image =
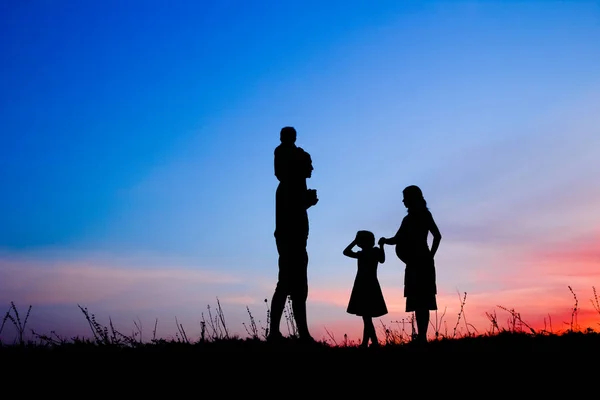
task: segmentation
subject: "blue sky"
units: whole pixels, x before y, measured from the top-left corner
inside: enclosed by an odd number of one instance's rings
[[[548,250],[580,251],[579,245],[597,248],[600,190],[594,180],[600,165],[595,156],[600,150],[600,4],[591,1],[403,2],[394,1],[262,2],[257,6],[242,2],[56,1],[3,2],[0,6],[0,125],[4,138],[0,151],[0,302],[33,305],[40,326],[55,324],[71,328],[80,323],[75,304],[82,304],[127,323],[139,315],[147,319],[177,317],[195,326],[201,312],[219,296],[235,329],[241,329],[246,304],[261,314],[275,284],[277,255],[273,238],[275,181],[272,156],[281,126],[292,125],[298,130],[298,143],[312,154],[315,170],[308,186],[318,189],[320,203],[311,209],[309,318],[317,333],[327,322],[339,332],[363,329],[345,309],[356,266],[340,253],[358,229],[370,229],[378,236],[392,236],[404,215],[400,191],[408,184],[420,184],[444,236],[438,257],[439,304],[456,309],[456,290],[472,292],[474,319],[506,298],[535,316],[556,310],[550,299],[565,291],[564,305],[569,308],[569,283],[586,294],[595,283],[592,264],[544,262]],[[403,318],[402,267],[390,247],[388,261],[380,268],[380,280],[392,312],[388,319]],[[551,308],[542,313],[540,303]]]

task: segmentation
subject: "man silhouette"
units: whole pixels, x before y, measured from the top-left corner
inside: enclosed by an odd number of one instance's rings
[[[274,234],[279,255],[278,266],[278,281],[271,302],[270,329],[269,341],[281,339],[280,323],[288,294],[291,299],[294,316],[300,339],[313,342],[307,326],[306,303],[308,292],[308,284],[307,271],[308,263],[307,244],[309,229],[307,209],[314,205],[318,202],[316,190],[307,188],[306,179],[311,177],[313,168],[310,155],[301,148],[296,146],[296,130],[292,127],[283,127],[280,133],[281,144],[277,146],[274,152],[274,163],[275,175],[279,181],[276,193],[276,228]]]

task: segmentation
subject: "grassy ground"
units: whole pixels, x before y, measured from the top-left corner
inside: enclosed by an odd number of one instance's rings
[[[242,337],[231,334],[219,303],[202,316],[200,338],[190,338],[179,323],[174,337],[167,340],[156,337],[156,324],[152,339],[143,342],[141,331],[126,335],[117,330],[110,321],[104,326],[84,307],[79,307],[90,328],[88,337],[63,338],[54,333],[39,333],[27,328],[32,307],[20,313],[13,302],[0,323],[0,376],[3,396],[75,398],[92,397],[146,398],[201,397],[234,398],[316,397],[341,399],[360,397],[459,397],[467,400],[501,396],[521,398],[594,397],[596,392],[597,361],[600,354],[600,334],[593,329],[579,327],[577,323],[578,304],[575,294],[571,323],[563,332],[532,329],[513,309],[504,309],[511,317],[503,328],[494,313],[489,313],[490,328],[482,334],[469,325],[463,315],[466,293],[454,324],[447,324],[443,312],[442,319],[432,322],[430,333],[434,339],[421,346],[411,340],[413,319],[396,330],[385,326],[377,327],[381,347],[364,349],[346,337],[336,340],[332,337],[309,345],[299,342],[290,303],[286,305],[282,326],[287,338],[279,343],[267,343],[268,330],[254,319],[248,308],[249,323],[243,324],[247,335]],[[600,315],[600,305],[594,291],[594,306]],[[267,308],[266,327],[270,321]]]
[[[21,345],[5,345],[0,348],[0,356],[10,354],[59,356],[73,353],[133,355],[138,354],[169,354],[188,353],[195,354],[220,352],[227,353],[249,353],[292,352],[328,354],[367,354],[378,355],[407,353],[446,352],[516,352],[521,353],[555,351],[584,352],[600,350],[600,333],[591,330],[587,332],[567,332],[560,334],[532,334],[521,332],[503,332],[492,335],[484,335],[454,339],[446,339],[434,340],[422,345],[411,342],[398,344],[384,344],[376,348],[363,349],[357,346],[334,346],[325,342],[310,344],[301,343],[296,338],[289,338],[282,342],[275,344],[260,340],[246,338],[222,339],[206,342],[187,343],[161,340],[151,343],[132,345],[103,344],[92,341],[77,341],[55,345],[28,343]]]
[[[285,322],[292,333],[279,344],[265,341],[266,330],[256,325],[251,315],[247,329],[248,338],[229,335],[220,306],[202,323],[206,328],[198,340],[189,340],[182,326],[175,338],[168,340],[154,338],[144,343],[135,335],[125,336],[112,326],[99,324],[94,316],[81,306],[81,310],[90,325],[90,337],[65,339],[54,334],[44,335],[33,332],[33,340],[26,339],[27,322],[31,308],[21,316],[13,303],[0,329],[11,323],[18,334],[13,342],[0,344],[0,379],[7,395],[17,390],[25,396],[56,396],[71,398],[86,396],[157,397],[209,396],[214,397],[296,397],[313,396],[339,398],[370,396],[413,397],[418,389],[426,397],[448,396],[476,399],[501,395],[516,397],[554,397],[587,395],[587,384],[594,386],[600,345],[600,334],[592,329],[579,329],[574,325],[562,333],[532,330],[515,312],[508,328],[501,328],[490,315],[492,330],[482,334],[467,333],[458,338],[442,335],[424,345],[417,345],[406,333],[385,329],[380,347],[364,349],[345,339],[341,344],[327,340],[305,345],[295,338],[293,317],[287,308]]]
[[[207,315],[202,314],[200,338],[190,340],[182,325],[178,324],[178,331],[173,338],[168,340],[157,338],[155,325],[153,338],[148,341],[141,341],[141,329],[130,335],[126,335],[117,330],[109,319],[109,325],[103,325],[84,307],[78,306],[90,327],[90,337],[63,338],[54,333],[42,334],[26,328],[32,307],[28,308],[26,313],[20,313],[13,302],[0,323],[0,338],[5,328],[11,325],[16,335],[12,343],[4,343],[0,340],[0,358],[13,355],[24,356],[43,356],[50,359],[78,354],[131,356],[144,355],[187,355],[192,356],[218,354],[270,357],[280,354],[289,354],[323,356],[361,356],[397,359],[398,355],[448,353],[478,353],[519,354],[547,352],[564,352],[587,354],[600,350],[600,333],[592,328],[581,328],[577,324],[578,301],[570,286],[575,302],[573,307],[571,324],[566,330],[557,333],[545,330],[535,330],[522,320],[519,313],[513,310],[503,309],[512,315],[507,327],[500,327],[495,313],[488,314],[490,329],[483,334],[470,329],[463,316],[466,299],[465,292],[454,329],[444,333],[439,332],[440,321],[432,322],[430,332],[436,338],[423,345],[419,345],[412,341],[412,332],[400,331],[383,326],[378,334],[381,346],[364,349],[346,337],[340,342],[333,339],[306,344],[299,341],[290,302],[285,305],[284,322],[288,329],[287,338],[279,343],[267,343],[268,328],[258,325],[247,307],[249,322],[243,324],[247,334],[246,338],[231,334],[218,298],[216,308],[208,307]],[[594,288],[592,303],[600,315],[600,305]],[[460,335],[457,330],[459,323],[466,326]],[[408,321],[408,326],[414,327],[414,319]],[[269,322],[269,311],[267,307],[267,327]]]
[[[332,339],[306,344],[298,340],[291,304],[287,304],[284,313],[284,322],[288,329],[288,335],[283,341],[276,343],[266,342],[268,331],[264,326],[258,326],[248,308],[249,324],[244,324],[247,334],[246,338],[230,334],[218,298],[216,307],[209,311],[206,320],[203,313],[201,322],[202,332],[200,337],[192,341],[180,324],[175,337],[169,340],[157,338],[155,329],[153,338],[148,341],[141,341],[141,331],[126,336],[116,329],[110,320],[108,326],[99,323],[94,315],[84,307],[79,307],[90,328],[91,335],[87,337],[63,338],[54,333],[41,334],[32,330],[28,336],[27,325],[31,311],[31,305],[25,314],[21,315],[13,302],[0,324],[0,335],[7,325],[13,325],[16,336],[12,343],[0,343],[0,356],[17,355],[42,355],[50,357],[73,354],[113,354],[126,355],[149,354],[157,355],[172,354],[207,354],[212,353],[265,354],[288,353],[329,355],[356,354],[383,357],[389,354],[398,354],[448,352],[512,352],[525,353],[554,351],[587,352],[600,350],[600,333],[591,328],[581,329],[576,323],[577,303],[573,308],[572,326],[562,332],[536,331],[520,319],[520,314],[512,310],[506,310],[513,316],[505,329],[499,325],[495,314],[488,314],[491,328],[482,334],[467,329],[466,333],[457,334],[457,328],[460,323],[466,299],[465,293],[454,329],[449,333],[438,332],[439,323],[431,323],[435,339],[420,345],[412,341],[412,335],[404,330],[399,331],[383,326],[379,334],[380,347],[359,348],[359,343],[344,338],[341,342]],[[414,319],[407,324],[414,327]],[[267,309],[267,327],[270,313]]]

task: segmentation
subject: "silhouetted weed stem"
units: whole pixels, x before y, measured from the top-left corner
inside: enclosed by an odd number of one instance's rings
[[[137,330],[137,332],[135,331],[132,332],[132,338],[135,338],[136,336],[140,336],[139,337],[138,341],[140,344],[143,343],[143,332],[142,328],[143,328],[141,320],[140,320],[138,316],[138,321],[136,322],[135,320],[133,321],[134,325]]]
[[[571,286],[568,286],[568,287],[572,294],[574,298],[575,303],[572,310],[571,316],[570,331],[574,331],[579,329],[577,321],[578,305],[578,300],[576,295]]]
[[[490,313],[487,312],[485,313],[492,325],[491,326],[491,334],[497,333],[501,332],[499,327],[496,312],[495,310]]]
[[[151,341],[154,342],[158,339],[156,338],[157,328],[158,320],[156,317],[155,322],[155,323],[153,331],[153,337]]]
[[[246,306],[246,309],[249,316],[250,322],[250,328],[243,322],[242,324],[246,331],[249,336],[253,339],[258,339],[258,329],[256,325],[256,323],[252,314],[248,306]]]
[[[453,336],[451,337],[455,338],[456,337],[456,333],[462,316],[464,312],[464,306],[466,302],[467,292],[464,292],[464,296],[462,300],[461,301],[460,294],[458,292],[460,304],[460,310],[458,314],[457,321],[453,331]]]
[[[264,302],[266,306],[267,309],[266,314],[266,325],[263,329],[264,333],[263,334],[263,338],[266,340],[269,334],[270,320],[271,316],[269,315],[271,314],[267,299],[265,299]]]
[[[334,346],[338,346],[338,344],[333,334],[326,328],[324,328],[327,334],[330,339],[334,344]]]
[[[549,330],[545,329],[547,328],[547,325],[546,318],[544,318],[544,332],[549,333],[553,333],[552,322],[552,320],[550,314],[548,314],[548,324],[550,328]]]
[[[2,324],[0,327],[0,334],[3,330],[6,322],[8,319],[14,326],[17,333],[16,342],[20,345],[25,345],[25,338],[24,336],[26,327],[30,314],[32,307],[31,305],[29,306],[25,317],[22,322],[17,308],[15,304],[11,300],[11,305],[9,309],[3,318]]]
[[[217,302],[216,315],[213,317],[210,305],[207,306],[208,313],[209,317],[207,322],[205,319],[204,314],[202,314],[202,319],[201,323],[210,328],[209,337],[210,340],[216,340],[229,339],[230,337],[228,329],[225,322],[224,312],[223,311],[219,300],[217,297]]]
[[[439,311],[435,310],[435,326],[431,321],[430,324],[434,329],[435,340],[439,340],[440,338],[440,334],[439,330],[441,326],[441,322],[442,322],[447,310],[447,306],[442,314],[438,320],[438,312]]]
[[[51,331],[49,335],[39,334],[32,329],[32,334],[42,342],[39,343],[43,346],[49,345],[52,346],[57,346],[64,345],[68,344],[69,340],[58,335],[55,331]]]
[[[298,332],[297,327],[295,323],[295,319],[292,304],[291,298],[288,296],[285,304],[284,313],[285,318],[289,336],[294,337],[298,337]]]
[[[497,307],[510,313],[512,320],[509,321],[509,327],[513,333],[522,332],[523,330],[522,326],[526,326],[529,329],[531,333],[535,335],[536,333],[534,329],[522,320],[521,315],[513,309],[509,309],[505,307],[498,305]]]
[[[599,302],[595,287],[592,287],[593,293],[593,299],[591,299],[591,302],[595,310],[600,314],[600,302]],[[600,326],[600,323],[598,323],[599,324]],[[1,328],[0,331],[1,333]]]
[[[181,341],[189,344],[190,342],[185,331],[183,327],[183,325],[178,322],[177,317],[175,317],[175,320],[178,331],[178,339],[180,335],[180,337],[179,341]]]
[[[109,327],[104,326],[97,321],[95,314],[90,314],[87,308],[83,307],[78,304],[78,306],[84,315],[89,325],[94,337],[94,342],[99,345],[120,345],[124,344],[133,345],[137,344],[135,338],[123,334],[117,330],[114,326],[111,318],[109,318]]]
[[[2,324],[0,326],[0,334],[1,334],[4,328],[5,324],[8,319],[10,315],[10,308],[9,311],[6,312],[4,318],[3,316]]]
[[[221,323],[221,327],[222,326],[225,333],[224,338],[227,339],[229,338],[229,333],[225,321],[224,313],[221,307],[220,301],[219,300],[217,296],[217,314]]]

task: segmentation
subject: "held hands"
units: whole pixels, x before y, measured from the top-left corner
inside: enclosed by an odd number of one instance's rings
[[[378,245],[381,247],[383,247],[384,243],[385,245],[385,240],[387,240],[383,237],[381,237],[378,242]]]

